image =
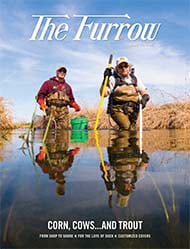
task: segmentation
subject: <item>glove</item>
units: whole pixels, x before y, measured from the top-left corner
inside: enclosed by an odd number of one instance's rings
[[[37,155],[36,157],[36,161],[42,161],[45,157],[46,152],[45,151],[45,147],[44,146],[40,146],[40,151]]]
[[[45,112],[45,111],[47,107],[44,99],[40,98],[38,101],[38,103],[40,107],[41,110]]]
[[[80,148],[78,147],[75,148],[70,150],[69,153],[74,156],[75,155],[79,153],[80,152]]]
[[[144,94],[142,97],[141,101],[142,107],[143,108],[145,108],[146,105],[150,98],[151,97],[147,94]]]
[[[81,108],[80,107],[76,102],[74,102],[70,105],[75,109],[76,112],[80,111]]]
[[[144,163],[148,164],[150,159],[147,153],[143,151],[141,155],[142,161]]]
[[[112,74],[112,68],[106,68],[104,72],[104,79],[107,75],[109,78]]]

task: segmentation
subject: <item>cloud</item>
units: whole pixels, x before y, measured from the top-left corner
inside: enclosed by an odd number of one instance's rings
[[[182,51],[178,50],[172,46],[159,42],[155,41],[149,44],[144,44],[141,42],[136,43],[130,46],[126,49],[127,55],[136,68],[137,74],[141,76],[145,82],[150,83],[154,85],[167,85],[186,84],[188,76],[187,68],[189,67],[189,62],[186,58]]]
[[[147,43],[143,42],[133,42],[125,41],[105,42],[80,41],[70,42],[62,41],[58,42],[54,41],[32,42],[24,39],[20,40],[18,38],[12,42],[0,40],[0,47],[4,53],[15,53],[24,58],[15,58],[15,64],[19,64],[21,68],[28,69],[32,67],[34,70],[38,69],[34,66],[40,64],[39,57],[40,55],[41,63],[41,67],[44,71],[52,68],[52,72],[54,72],[53,67],[56,67],[58,63],[62,64],[62,61],[66,63],[70,69],[69,72],[69,77],[74,81],[76,80],[80,82],[80,87],[86,87],[86,83],[89,82],[88,86],[96,85],[95,82],[100,79],[100,75],[106,66],[108,54],[108,47],[110,51],[114,50],[114,57],[126,55],[134,65],[137,73],[146,83],[167,85],[166,84],[174,85],[180,82],[185,84],[189,80],[188,69],[189,63],[185,58],[183,52],[169,45],[156,41]],[[52,6],[52,10],[57,13],[66,13],[71,15],[85,9],[84,5],[79,2],[75,3],[72,3],[68,0],[63,3],[59,3]],[[23,21],[32,22],[28,16],[32,16],[28,12],[20,10],[14,13],[17,29],[21,30],[31,25],[23,25]],[[10,31],[4,30],[6,32]]]
[[[155,42],[146,45],[142,42],[138,42],[134,44],[121,46],[123,48],[114,55],[114,60],[119,56],[127,56],[135,66],[137,75],[139,75],[143,80],[146,83],[154,85],[169,85],[174,86],[179,84],[187,84],[187,81],[189,81],[189,70],[188,70],[190,63],[185,57],[182,51],[176,49],[171,46],[159,42],[153,41]],[[72,63],[71,67],[73,72],[76,72],[74,78],[83,79],[83,84],[81,79],[81,88],[84,83],[88,79],[93,82],[100,79],[98,75],[103,73],[103,71],[106,66],[108,54],[104,50],[103,44],[101,49],[97,50],[96,46],[87,48],[87,51],[80,51],[68,50],[64,48],[62,52],[67,57],[72,59]]]
[[[186,29],[189,28],[189,6],[187,6],[187,8],[182,11],[182,15],[180,16],[176,16],[176,13],[169,12],[171,13],[166,12],[162,14],[163,22],[167,22],[175,25],[181,26],[181,27]],[[186,15],[185,13],[186,11]]]
[[[11,43],[0,40],[0,48],[5,52],[20,54],[20,57],[15,57],[15,64],[25,70],[37,70],[37,66],[41,65],[41,71],[49,70],[53,72],[57,65],[64,63],[69,67],[69,78],[73,81],[79,82],[80,87],[92,86],[96,86],[96,82],[100,80],[100,74],[102,74],[107,63],[108,54],[107,53],[107,47],[114,51],[114,60],[119,56],[127,56],[135,66],[137,75],[139,75],[146,83],[155,85],[159,84],[166,85],[177,85],[179,82],[185,84],[189,79],[189,74],[188,70],[189,64],[183,52],[169,45],[157,41],[149,42],[151,43],[135,42],[127,43],[123,41],[113,43],[105,42],[99,43],[101,42],[82,41],[66,43],[63,41],[54,43],[45,41],[28,44],[26,41]],[[29,44],[35,51],[35,53],[27,50]]]
[[[54,11],[58,14],[69,14],[67,15],[72,16],[80,11],[83,11],[85,8],[84,2],[83,1],[79,1],[79,0],[78,1],[74,3],[73,1],[68,0],[64,0],[64,3],[56,4],[53,8]]]
[[[28,71],[30,72],[37,69],[40,64],[40,60],[34,59],[35,58],[25,57],[27,58],[23,58],[19,60],[19,65],[18,63],[19,71],[20,69],[22,73],[23,72],[28,73]]]
[[[69,16],[73,16],[74,13],[75,15],[76,11],[77,13],[78,7],[73,4],[71,2],[69,3],[60,4],[55,7],[55,11],[59,14],[68,14]]]
[[[11,42],[13,43],[6,41],[0,40],[0,48],[1,52],[5,52],[16,53],[21,55],[25,55],[37,57],[38,55],[29,51],[27,51],[27,50],[23,48],[25,43],[23,40],[23,45],[21,41],[20,43],[15,42]]]
[[[79,100],[83,100],[87,103],[98,104],[99,96],[99,88],[103,78],[103,72],[107,65],[109,54],[113,52],[114,58],[113,66],[118,56],[127,56],[135,67],[136,73],[146,85],[150,85],[152,89],[160,86],[167,91],[178,91],[179,84],[189,86],[190,81],[189,62],[185,53],[186,48],[177,49],[178,44],[175,46],[158,41],[148,42],[131,42],[127,40],[115,41],[92,41],[87,38],[85,40],[77,41],[68,40],[60,41],[29,41],[32,29],[34,25],[31,14],[35,14],[32,9],[23,12],[21,8],[18,12],[14,12],[15,23],[12,23],[10,19],[6,20],[1,27],[3,38],[0,42],[0,48],[3,53],[3,72],[0,85],[4,95],[14,100],[16,115],[30,116],[33,108],[33,98],[43,81],[49,78],[55,73],[55,69],[58,65],[65,64],[68,68],[67,80],[72,84],[75,95]],[[84,4],[80,2],[74,3],[68,0],[63,3],[53,5],[51,9],[51,13],[56,14],[64,14],[66,13],[70,15],[91,12],[94,10],[85,10]],[[69,26],[76,25],[77,19],[72,19]],[[9,72],[9,68],[10,65],[13,71]],[[9,25],[7,29],[6,21]],[[27,106],[22,104],[27,102]],[[15,91],[12,90],[15,86]]]

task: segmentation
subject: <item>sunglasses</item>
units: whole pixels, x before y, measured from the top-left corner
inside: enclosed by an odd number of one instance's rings
[[[119,69],[128,68],[129,65],[127,64],[123,65],[118,66]]]
[[[58,70],[58,72],[61,72],[66,73],[66,69],[63,68],[63,69]]]

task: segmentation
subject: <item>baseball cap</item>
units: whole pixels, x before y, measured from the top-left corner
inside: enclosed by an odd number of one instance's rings
[[[126,63],[129,64],[129,62],[127,58],[125,57],[119,57],[116,61],[116,66],[118,66],[122,63]]]
[[[65,69],[67,71],[66,67],[63,65],[59,66],[56,68],[56,71],[60,71],[61,69]]]

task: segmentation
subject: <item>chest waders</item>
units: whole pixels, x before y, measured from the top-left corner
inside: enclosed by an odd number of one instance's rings
[[[60,129],[63,128],[68,128],[69,124],[69,118],[68,116],[69,112],[68,107],[67,107],[70,102],[69,95],[69,87],[67,83],[65,83],[65,89],[61,91],[59,90],[57,90],[57,88],[56,84],[54,80],[52,80],[52,87],[53,91],[47,95],[46,100],[46,104],[48,108],[47,107],[46,113],[48,117],[52,114],[53,119],[55,122],[55,123],[56,128]]]
[[[138,117],[139,107],[139,98],[138,93],[136,89],[137,85],[137,79],[134,75],[130,75],[131,77],[131,83],[127,83],[124,81],[122,79],[117,73],[114,73],[114,77],[116,82],[113,90],[109,97],[107,113],[110,114],[113,119],[118,125],[121,129],[135,129],[136,123]]]

